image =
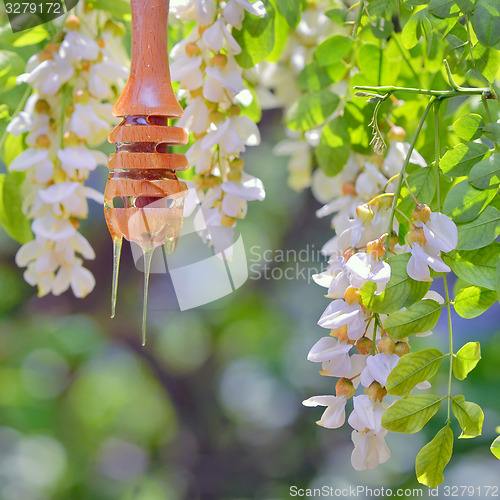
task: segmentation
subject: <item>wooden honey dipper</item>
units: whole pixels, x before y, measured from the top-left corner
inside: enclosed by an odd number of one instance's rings
[[[187,194],[187,185],[176,177],[176,171],[189,168],[186,156],[169,153],[169,146],[188,143],[188,136],[183,129],[168,125],[168,120],[182,117],[183,111],[176,98],[171,85],[168,59],[167,32],[169,0],[131,0],[132,26],[131,72],[121,95],[113,108],[113,115],[124,119],[111,131],[108,138],[109,142],[116,144],[116,151],[108,159],[109,174],[106,186],[104,212],[108,228],[113,239],[112,318],[115,314],[119,266],[123,238],[140,245],[144,254],[144,297],[142,331],[142,340],[145,345],[148,288],[152,256],[156,247],[165,244],[168,253],[174,252],[182,225],[184,200]]]

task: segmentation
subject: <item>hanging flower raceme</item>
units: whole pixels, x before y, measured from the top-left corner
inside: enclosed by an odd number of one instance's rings
[[[180,82],[179,98],[185,98],[186,104],[184,115],[177,124],[193,134],[194,142],[186,154],[190,164],[196,169],[193,179],[198,189],[201,205],[200,210],[206,227],[222,226],[233,227],[237,219],[245,218],[248,201],[263,200],[266,195],[262,182],[244,171],[244,163],[240,156],[248,147],[260,144],[260,133],[256,124],[247,116],[243,114],[242,99],[252,95],[245,85],[242,76],[243,70],[234,58],[242,49],[233,35],[234,30],[239,30],[245,15],[264,17],[265,9],[262,1],[233,0],[220,4],[210,0],[199,1],[180,4],[172,3],[172,11],[177,17],[187,20],[196,20],[197,25],[188,36],[171,50],[171,79]]]
[[[316,283],[328,289],[326,297],[333,300],[326,308],[317,324],[329,331],[329,335],[320,339],[309,352],[308,360],[321,364],[320,375],[339,378],[335,395],[314,396],[302,403],[307,406],[327,406],[317,425],[335,429],[343,425],[352,398],[353,410],[347,420],[351,427],[354,446],[351,459],[353,467],[358,470],[371,469],[388,460],[391,454],[384,440],[388,432],[382,426],[382,415],[389,405],[384,401],[388,377],[401,358],[411,351],[407,338],[392,339],[382,327],[387,315],[377,314],[363,304],[362,289],[371,281],[374,296],[382,295],[391,277],[391,266],[386,260],[388,256],[409,253],[407,272],[410,278],[421,281],[432,281],[429,267],[438,272],[446,272],[450,270],[441,258],[441,252],[450,252],[457,246],[457,230],[453,222],[445,215],[431,211],[427,205],[417,204],[412,214],[413,226],[406,236],[406,245],[399,245],[399,223],[391,214],[396,186],[392,177],[400,172],[409,149],[408,143],[396,140],[391,143],[385,158],[352,156],[342,171],[334,177],[328,177],[320,170],[316,170],[312,179],[312,193],[324,205],[316,212],[319,217],[332,216],[331,224],[337,233],[322,247],[322,252],[329,257],[328,266],[323,272],[313,277]],[[417,152],[413,150],[409,161],[425,169],[426,163]],[[433,291],[431,297],[441,304],[444,300]],[[430,387],[428,381],[416,385],[419,390]],[[363,394],[355,395],[359,386],[365,390]]]
[[[22,188],[24,196],[23,212],[31,219],[34,239],[21,247],[16,256],[18,266],[27,268],[24,274],[26,281],[33,286],[37,286],[39,297],[51,293],[58,295],[70,288],[77,297],[83,297],[92,291],[96,281],[90,271],[83,266],[84,259],[95,259],[95,253],[86,238],[78,230],[80,220],[88,216],[88,199],[103,203],[103,195],[85,184],[90,172],[106,162],[106,156],[100,151],[89,149],[87,145],[96,146],[105,141],[113,120],[110,101],[116,98],[118,80],[127,76],[127,70],[117,60],[122,60],[120,27],[105,14],[94,11],[84,13],[81,7],[77,14],[68,17],[63,28],[52,42],[28,61],[25,73],[18,77],[18,83],[28,83],[35,91],[27,100],[25,108],[10,123],[7,130],[14,135],[25,134],[27,148],[9,164],[9,171],[26,171],[26,179]],[[102,33],[97,40],[90,27]]]

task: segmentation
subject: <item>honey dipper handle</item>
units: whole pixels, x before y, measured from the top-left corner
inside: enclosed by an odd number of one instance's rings
[[[131,71],[130,76],[120,97],[113,108],[113,115],[118,116],[127,116],[131,115],[181,117],[183,111],[176,98],[171,85],[168,58],[168,43],[167,45],[169,0],[131,0],[132,26]]]

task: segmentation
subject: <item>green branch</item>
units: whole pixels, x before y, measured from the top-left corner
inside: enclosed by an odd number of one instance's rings
[[[436,97],[432,96],[427,105],[417,127],[417,128],[413,137],[402,168],[400,174],[397,187],[395,192],[389,220],[388,232],[389,236],[392,232],[395,214],[404,179],[404,175],[407,167],[410,161],[411,155],[415,147],[418,138],[428,114],[436,99]],[[385,250],[386,249],[385,255],[389,255],[389,246],[390,238],[387,238]]]

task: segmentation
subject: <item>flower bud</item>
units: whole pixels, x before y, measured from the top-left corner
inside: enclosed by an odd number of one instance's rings
[[[69,30],[78,30],[80,27],[80,19],[76,16],[72,14],[70,15],[69,15],[65,22],[65,28]]]
[[[385,245],[383,240],[385,240],[385,235],[375,240],[368,242],[367,247],[367,254],[371,255],[374,258],[379,258],[383,256],[385,252]]]
[[[375,401],[378,400],[381,402],[387,393],[387,390],[378,382],[375,381],[371,383],[371,384],[365,391],[366,394],[369,395],[369,398]]]
[[[43,149],[48,149],[52,143],[47,135],[40,135],[36,138],[35,142],[35,146],[38,148]]]
[[[231,160],[230,165],[231,168],[237,168],[241,170],[242,170],[244,166],[244,160],[238,157]]]
[[[47,114],[50,110],[50,106],[48,102],[46,100],[42,99],[38,99],[36,103],[35,104],[35,112],[39,113],[43,113]]]
[[[356,252],[354,248],[349,248],[345,250],[343,254],[343,257],[346,263]]]
[[[404,141],[404,140],[406,136],[406,132],[403,128],[398,126],[393,126],[395,127],[392,127],[387,135],[387,139],[390,141],[396,141],[400,142]]]
[[[347,333],[347,325],[344,325],[337,329],[337,337],[339,342],[349,341],[349,339]]]
[[[356,194],[355,186],[353,183],[345,182],[342,186],[342,193],[345,195],[350,195],[355,196]]]
[[[392,252],[397,244],[399,243],[399,238],[397,234],[393,231],[392,233],[391,231],[391,235],[389,239],[389,248]]]
[[[80,139],[74,132],[68,131],[63,135],[63,140],[64,146],[69,147],[77,146],[80,142]]]
[[[73,97],[73,101],[76,103],[84,105],[88,104],[89,98],[89,93],[86,91],[82,90],[78,90]]]
[[[47,60],[50,60],[54,58],[52,52],[51,52],[47,50],[43,50],[38,54],[38,58],[39,62],[43,62]]]
[[[410,347],[408,343],[404,342],[397,342],[394,349],[394,354],[398,355],[400,357],[404,356],[410,352]]]
[[[415,220],[419,220],[425,223],[429,221],[431,212],[431,210],[429,206],[425,204],[418,204],[413,210],[411,215]]]
[[[382,353],[390,355],[394,352],[395,346],[396,345],[393,339],[387,335],[386,335],[378,342],[377,347],[378,351]]]
[[[211,66],[217,66],[220,68],[224,68],[227,64],[227,57],[225,54],[221,54],[219,53],[214,56],[210,59],[209,64]]]
[[[406,243],[411,246],[413,243],[417,243],[422,246],[425,245],[426,241],[425,235],[423,229],[419,227],[417,227],[413,229],[413,230],[406,234],[405,239]]]
[[[338,397],[343,396],[347,399],[351,398],[355,394],[356,390],[351,380],[347,378],[341,378],[337,381],[336,388],[336,396]]]
[[[362,304],[361,303],[361,299],[359,289],[356,288],[352,286],[350,286],[346,289],[344,297],[346,302],[350,305],[354,303]]]
[[[217,186],[222,183],[222,179],[220,177],[210,174],[205,176],[204,175],[203,183],[204,187],[213,188]]]
[[[104,29],[106,31],[110,31],[114,36],[122,38],[125,34],[126,33],[126,29],[123,23],[114,21],[115,20],[109,19],[105,22]]]
[[[59,48],[59,44],[54,42],[51,42],[45,46],[45,50],[52,53],[57,52],[58,52]]]
[[[224,214],[223,214],[221,218],[221,225],[226,227],[230,227],[234,225],[236,221],[237,220],[233,217],[228,216]]]
[[[238,183],[240,182],[242,177],[242,173],[240,169],[236,168],[231,168],[228,173],[227,177],[228,181],[235,182],[233,183]]]
[[[232,104],[228,110],[227,112],[230,117],[235,116],[239,116],[241,113],[241,108],[240,106],[236,104]]]
[[[373,211],[369,205],[365,203],[356,207],[356,213],[358,217],[359,218],[364,222],[368,222],[372,220],[374,215]]]
[[[363,337],[357,341],[356,345],[357,349],[360,354],[365,355],[369,354],[372,348],[373,343],[372,340],[367,337]]]
[[[185,50],[185,51],[189,58],[190,57],[191,57],[199,55],[201,51],[199,47],[194,43],[190,43],[186,45]]]

